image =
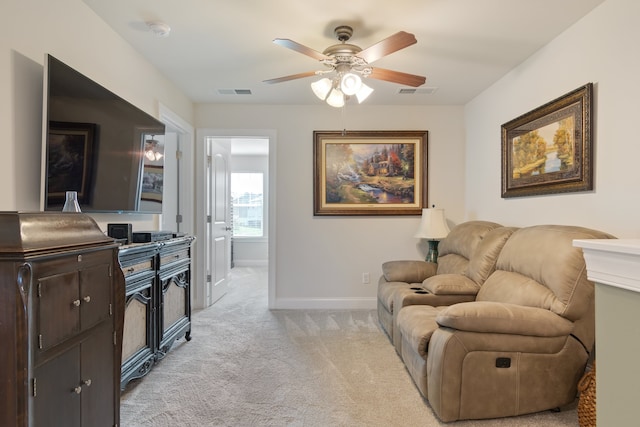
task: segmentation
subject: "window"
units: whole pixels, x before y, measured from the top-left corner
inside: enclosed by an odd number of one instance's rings
[[[231,173],[231,192],[233,211],[233,237],[260,237],[264,236],[263,227],[263,173]]]

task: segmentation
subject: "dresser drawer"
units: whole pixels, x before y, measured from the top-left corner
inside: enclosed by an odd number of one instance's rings
[[[160,258],[160,268],[163,268],[176,262],[190,258],[189,257],[189,248],[181,250],[175,252],[167,253],[161,253]]]
[[[154,272],[153,258],[149,258],[134,263],[129,265],[123,266],[122,269],[124,275],[126,279],[134,275],[145,272]]]

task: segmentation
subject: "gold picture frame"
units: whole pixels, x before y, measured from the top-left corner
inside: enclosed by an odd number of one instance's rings
[[[593,171],[592,112],[593,84],[589,83],[548,103],[502,125],[502,197],[506,198],[570,192],[588,191],[593,189]]]
[[[314,131],[314,215],[420,215],[423,207],[427,206],[427,131]]]

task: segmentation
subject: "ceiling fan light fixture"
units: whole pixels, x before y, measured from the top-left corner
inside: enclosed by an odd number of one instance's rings
[[[344,74],[341,80],[340,89],[345,95],[350,96],[357,94],[363,85],[362,80],[358,75],[350,72],[345,74]]]
[[[344,95],[340,89],[336,88],[334,88],[330,93],[326,100],[327,104],[328,104],[333,107],[339,108],[344,106],[345,102],[344,97]]]
[[[151,161],[157,161],[163,158],[164,156],[160,149],[158,147],[158,141],[153,138],[145,141],[145,152],[144,154],[147,159]]]
[[[331,80],[325,77],[315,82],[311,83],[311,87],[314,94],[320,99],[324,101],[329,94],[333,86],[333,84]]]
[[[375,90],[365,84],[363,82],[360,87],[356,94],[356,97],[358,101],[358,103],[361,103],[368,98],[368,96]]]
[[[370,64],[388,55],[417,43],[415,35],[404,31],[400,31],[364,49],[356,45],[347,43],[353,34],[353,28],[347,25],[339,25],[334,32],[340,43],[329,46],[322,52],[313,49],[289,39],[277,38],[272,41],[276,44],[313,58],[328,68],[321,71],[309,71],[263,81],[268,84],[279,83],[319,75],[331,74],[329,79],[323,78],[311,84],[312,89],[317,97],[331,105],[341,107],[354,95],[361,104],[374,90],[363,83],[363,78],[370,78],[415,87],[423,85],[426,81],[426,77],[380,68],[373,68]]]

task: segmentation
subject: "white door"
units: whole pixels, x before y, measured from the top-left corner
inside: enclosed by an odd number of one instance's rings
[[[206,248],[205,259],[206,271],[207,305],[212,304],[226,293],[230,271],[231,247],[231,230],[230,189],[230,147],[222,141],[211,138],[206,138],[207,163],[206,182]]]

